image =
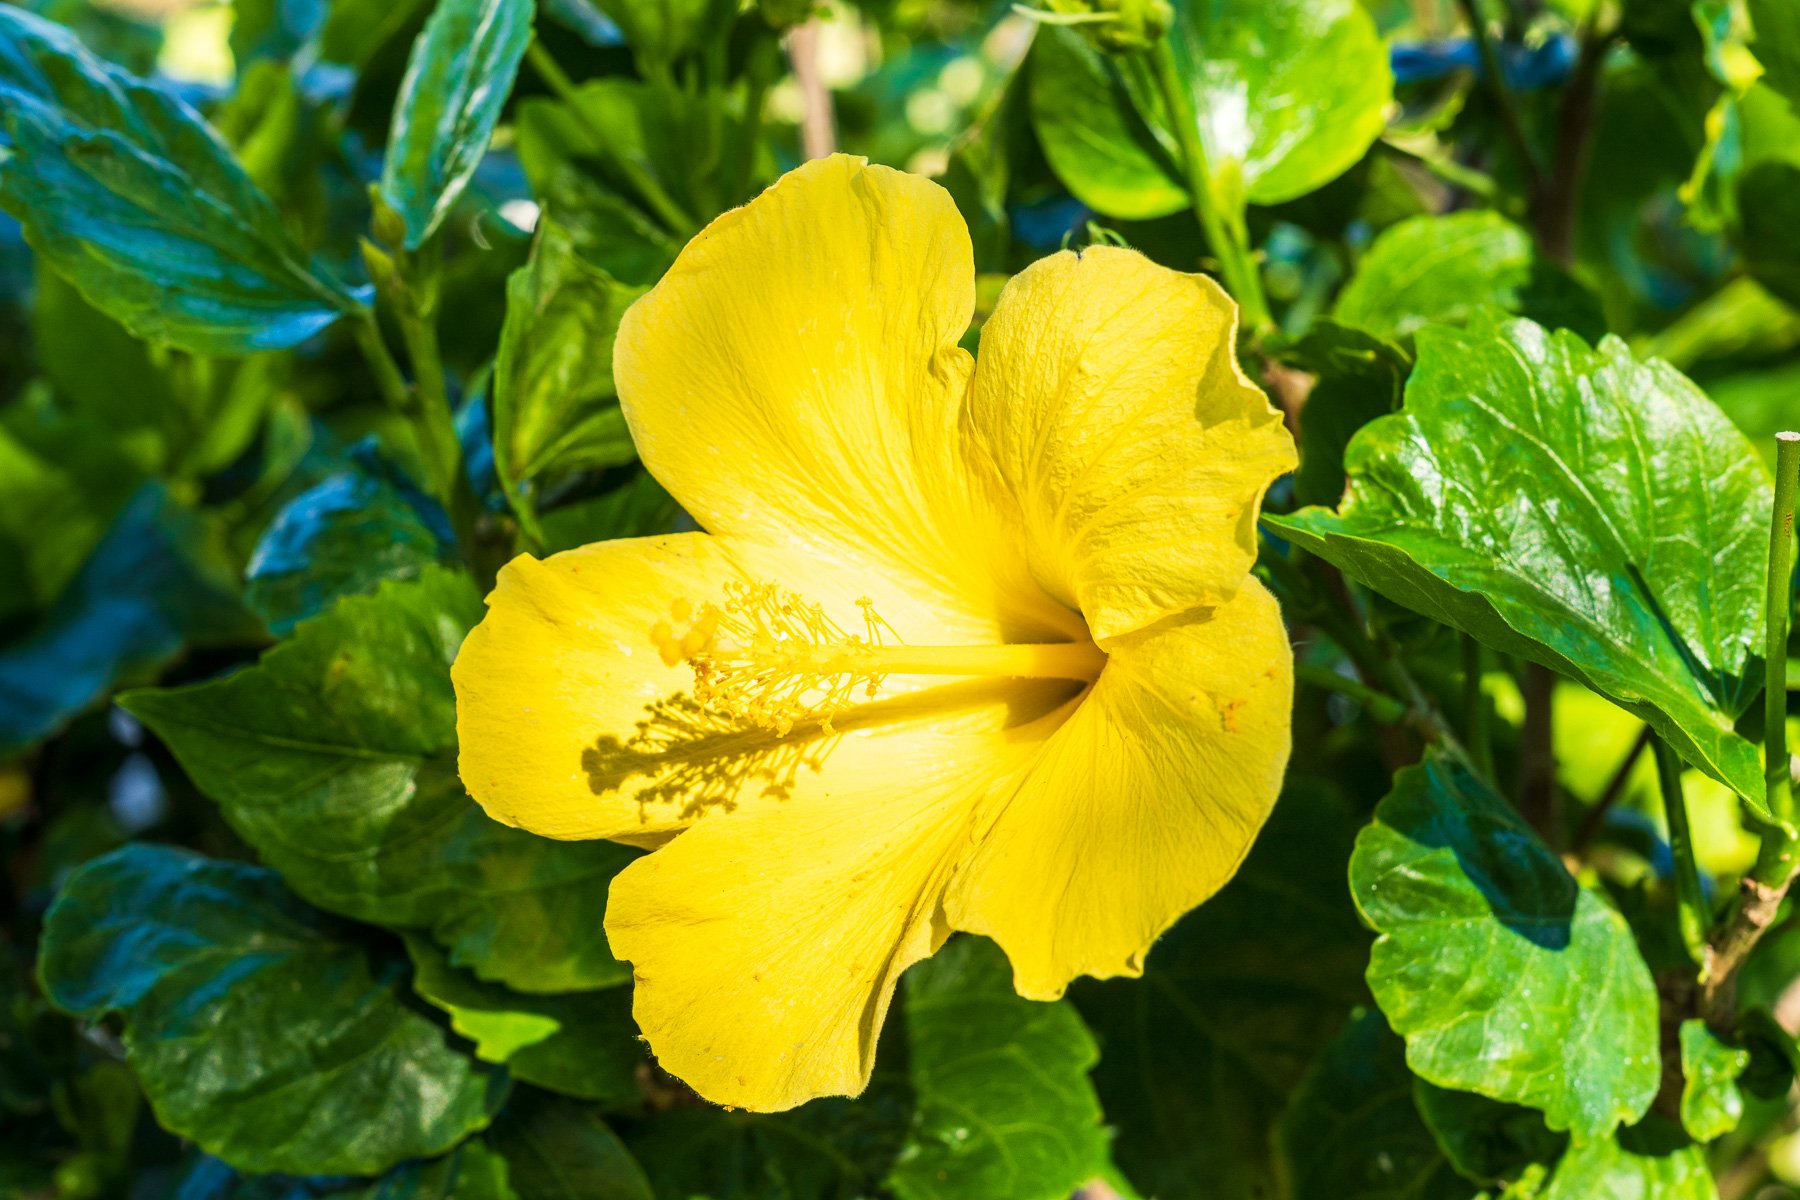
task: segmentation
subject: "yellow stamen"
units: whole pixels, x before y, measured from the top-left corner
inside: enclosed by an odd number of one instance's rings
[[[829,731],[832,716],[846,706],[878,695],[881,684],[890,675],[980,676],[1091,681],[1097,678],[1107,658],[1092,642],[959,646],[905,646],[867,598],[858,600],[865,629],[853,635],[833,621],[819,605],[769,583],[727,583],[723,606],[678,600],[670,609],[674,622],[694,621],[679,636],[669,621],[657,621],[649,632],[663,662],[671,666],[685,660],[695,673],[694,699],[707,707],[785,735],[800,723],[814,720]]]

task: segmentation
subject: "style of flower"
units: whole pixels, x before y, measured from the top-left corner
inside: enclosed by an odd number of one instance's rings
[[[1289,433],[1234,360],[1235,307],[1214,283],[1112,247],[1054,254],[1013,277],[980,335],[979,361],[959,346],[976,299],[971,240],[948,194],[929,181],[839,155],[797,168],[753,202],[714,221],[624,318],[614,356],[619,398],[644,464],[705,531],[607,542],[507,566],[455,665],[462,780],[493,818],[554,838],[609,838],[652,849],[613,880],[604,922],[612,949],[635,968],[635,1018],[662,1066],[712,1101],[763,1112],[865,1088],[896,979],[959,929],[995,939],[1008,955],[1020,995],[1054,1000],[1075,976],[1136,975],[1158,934],[1230,879],[1274,804],[1290,747],[1291,655],[1275,601],[1250,574],[1261,495],[1295,460]]]

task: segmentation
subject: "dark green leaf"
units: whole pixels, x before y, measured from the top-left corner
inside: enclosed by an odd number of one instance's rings
[[[181,1175],[171,1200],[523,1200],[508,1186],[506,1161],[478,1141],[471,1140],[440,1158],[404,1163],[376,1179],[354,1179],[241,1174],[219,1159],[204,1157],[195,1162]]]
[[[898,1011],[887,1022],[871,1087],[858,1100],[817,1100],[789,1113],[766,1116],[680,1109],[623,1126],[627,1142],[650,1174],[657,1195],[732,1200],[850,1200],[886,1191],[905,1200],[1063,1200],[1106,1166],[1106,1136],[1087,1072],[1094,1060],[1094,1044],[1071,1005],[1030,1002],[1013,993],[1007,962],[994,944],[965,935],[904,975]]]
[[[1479,319],[1464,330],[1431,325],[1418,333],[1419,356],[1401,413],[1372,422],[1352,440],[1346,459],[1351,488],[1338,512],[1315,508],[1266,520],[1281,533],[1387,597],[1469,633],[1489,646],[1562,670],[1647,721],[1697,767],[1761,804],[1761,768],[1757,749],[1733,730],[1734,719],[1755,692],[1750,661],[1760,625],[1771,482],[1753,447],[1692,383],[1664,363],[1640,363],[1614,338],[1593,349],[1568,331],[1552,334],[1529,322]]]
[[[1245,202],[1273,205],[1298,198],[1328,183],[1359,160],[1382,130],[1393,87],[1385,50],[1368,11],[1353,0],[1183,0],[1170,35],[1179,74],[1189,87],[1216,194],[1239,214]],[[1107,63],[1065,31],[1051,34],[1032,67],[1032,116],[1048,160],[1078,198],[1103,213],[1129,220],[1165,215],[1186,206],[1187,190],[1167,111],[1142,59],[1122,57]]]
[[[1686,1140],[1672,1124],[1655,1116],[1636,1128],[1621,1130],[1617,1137],[1572,1145],[1557,1168],[1543,1200],[1692,1200],[1717,1200],[1718,1193],[1701,1148]]]
[[[1712,1032],[1703,1020],[1692,1019],[1682,1022],[1679,1034],[1684,1082],[1680,1106],[1682,1126],[1698,1142],[1708,1142],[1736,1128],[1743,1115],[1743,1098],[1736,1081],[1750,1063],[1750,1052],[1729,1044]]]
[[[218,802],[231,825],[307,900],[348,917],[394,927],[428,930],[451,950],[451,962],[520,991],[550,993],[608,986],[630,978],[607,948],[601,921],[610,879],[636,852],[608,842],[554,842],[494,823],[466,796],[454,768],[455,700],[447,669],[466,632],[481,615],[480,601],[467,577],[432,568],[415,581],[385,584],[374,596],[345,598],[326,615],[303,624],[253,668],[193,687],[132,693],[120,701],[164,739],[201,790]]]
[[[639,467],[632,471],[628,480],[598,495],[570,502],[538,517],[543,539],[541,550],[546,555],[607,539],[647,536],[674,531],[681,509],[648,472]]]
[[[1094,1074],[1109,1121],[1119,1128],[1114,1156],[1140,1191],[1169,1200],[1249,1200],[1272,1193],[1269,1133],[1294,1087],[1354,1005],[1368,999],[1362,980],[1369,941],[1346,894],[1344,875],[1355,828],[1335,799],[1311,789],[1290,785],[1240,871],[1219,894],[1181,922],[1151,950],[1143,979],[1076,984],[1072,995],[1102,1044],[1102,1060]]]
[[[568,233],[547,218],[542,223],[530,262],[509,280],[507,313],[494,372],[493,413],[496,469],[503,486],[535,529],[535,504],[525,489],[541,477],[622,465],[635,460],[635,450],[616,397],[611,368],[613,345],[623,312],[645,289],[624,286],[578,258]]]
[[[46,991],[59,1006],[79,1016],[123,1013],[127,1054],[162,1125],[236,1166],[249,1170],[376,1174],[407,1158],[438,1154],[487,1123],[505,1092],[504,1074],[488,1072],[448,1045],[443,1031],[402,1002],[404,962],[374,960],[336,924],[291,897],[271,872],[138,843],[97,859],[72,875],[46,918],[40,968]]]
[[[567,1101],[526,1093],[509,1105],[489,1135],[489,1142],[506,1161],[509,1184],[519,1200],[656,1200],[642,1169],[614,1133],[592,1113]]]
[[[476,1054],[486,1061],[505,1064],[515,1079],[576,1097],[620,1106],[642,1100],[635,1074],[648,1063],[632,1017],[629,987],[554,996],[531,996],[485,982],[451,965],[448,957],[433,941],[411,934],[405,944],[414,964],[414,990],[450,1016],[452,1028],[475,1044]]]
[[[1597,299],[1561,269],[1540,258],[1527,231],[1492,211],[1471,211],[1441,216],[1418,216],[1385,230],[1364,255],[1354,275],[1339,295],[1333,314],[1338,320],[1383,338],[1402,339],[1433,320],[1461,324],[1485,306],[1527,316],[1548,327],[1568,327],[1591,341],[1605,334],[1605,320]]]
[[[0,161],[0,203],[23,222],[27,237],[42,258],[76,284],[89,301],[142,337],[201,353],[229,355],[296,345],[358,306],[347,290],[309,266],[273,207],[199,117],[177,98],[108,65],[87,52],[67,31],[10,6],[0,6],[0,120],[10,146]]]
[[[1413,1099],[1419,1113],[1452,1166],[1466,1178],[1478,1183],[1493,1184],[1515,1181],[1533,1174],[1533,1165],[1554,1162],[1568,1143],[1567,1136],[1549,1131],[1540,1113],[1520,1106],[1504,1104],[1476,1094],[1439,1088],[1415,1077]]]
[[[325,611],[342,596],[371,592],[382,580],[415,578],[427,565],[446,561],[454,552],[454,536],[442,508],[370,449],[358,448],[352,469],[327,478],[287,503],[267,527],[246,570],[246,600],[276,635],[287,635],[297,623]]]
[[[1346,1024],[1296,1091],[1275,1132],[1275,1142],[1288,1200],[1471,1200],[1476,1189],[1453,1170],[1414,1107],[1413,1077],[1407,1069],[1400,1040],[1389,1030],[1379,1011],[1361,1011]]]
[[[1013,991],[1010,966],[994,944],[965,935],[904,976],[903,1026],[909,1049],[908,1074],[915,1106],[908,1138],[887,1176],[887,1187],[902,1200],[974,1200],[1002,1196],[1020,1200],[1058,1200],[1103,1171],[1107,1160],[1107,1138],[1088,1072],[1099,1057],[1094,1042],[1071,1004],[1025,1001]]]
[[[1643,1115],[1659,1087],[1658,1001],[1654,983],[1623,918],[1594,893],[1580,886],[1515,812],[1458,763],[1437,755],[1401,772],[1371,825],[1359,835],[1350,868],[1351,891],[1366,920],[1379,933],[1368,968],[1368,983],[1394,1029],[1407,1040],[1407,1060],[1416,1074],[1435,1084],[1541,1109],[1550,1128],[1596,1139]]]
[[[381,182],[382,199],[405,221],[407,249],[417,249],[439,225],[473,174],[488,145],[532,35],[533,0],[440,0],[412,50],[394,113]]]
[[[1294,363],[1317,377],[1306,401],[1300,431],[1301,464],[1294,481],[1295,500],[1301,504],[1337,504],[1345,489],[1344,452],[1352,436],[1366,424],[1399,408],[1411,361],[1401,350],[1388,342],[1348,326],[1321,319],[1291,352]]]
[[[25,401],[0,410],[0,622],[43,611],[69,585],[142,481],[141,473],[110,441],[54,404]]]
[[[140,489],[48,613],[0,645],[0,759],[48,734],[123,682],[144,682],[191,642],[228,642],[258,638],[261,630],[236,597],[234,584],[200,517],[174,502],[159,485],[147,484]]]
[[[1787,0],[1748,0],[1747,6],[1755,34],[1751,49],[1765,70],[1762,80],[1796,104],[1800,106],[1800,9]]]

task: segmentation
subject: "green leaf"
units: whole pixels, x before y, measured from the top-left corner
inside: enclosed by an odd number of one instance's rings
[[[1636,1128],[1619,1130],[1618,1137],[1573,1144],[1559,1165],[1542,1200],[1718,1200],[1718,1193],[1701,1147],[1687,1141],[1673,1125],[1661,1118],[1651,1118]]]
[[[1273,1194],[1269,1133],[1295,1086],[1355,1005],[1368,1000],[1362,977],[1370,943],[1345,892],[1344,876],[1355,828],[1348,814],[1330,795],[1291,783],[1243,866],[1220,893],[1182,921],[1151,950],[1143,979],[1077,983],[1071,993],[1103,1047],[1095,1077],[1109,1121],[1118,1128],[1115,1160],[1141,1192],[1168,1200],[1247,1200]]]
[[[294,899],[270,871],[137,843],[92,861],[69,878],[46,918],[39,966],[45,989],[57,1006],[82,1017],[121,1012],[126,1053],[161,1124],[246,1171],[375,1174],[409,1158],[438,1154],[487,1123],[507,1090],[503,1073],[490,1073],[447,1044],[443,1031],[402,1002],[403,962],[375,960],[341,927]]]
[[[1340,321],[1389,340],[1407,337],[1429,322],[1463,323],[1486,306],[1527,316],[1548,327],[1567,327],[1591,340],[1604,334],[1606,325],[1598,300],[1564,271],[1538,256],[1529,232],[1492,211],[1470,211],[1441,216],[1418,216],[1384,230],[1364,255],[1350,281],[1338,296],[1333,315]]]
[[[646,289],[625,286],[579,259],[568,233],[546,217],[542,224],[529,262],[509,279],[507,311],[494,372],[493,413],[496,469],[509,498],[524,509],[528,527],[535,528],[535,504],[526,489],[538,478],[635,462],[635,449],[616,398],[611,366],[614,341],[625,309]]]
[[[987,940],[962,935],[904,975],[899,1003],[883,1034],[870,1087],[858,1100],[817,1100],[789,1113],[761,1116],[706,1110],[674,1110],[640,1121],[620,1121],[627,1143],[646,1168],[658,1196],[708,1197],[712,1200],[782,1200],[793,1197],[866,1197],[882,1190],[903,1200],[1061,1200],[1106,1169],[1106,1136],[1087,1072],[1095,1060],[1095,1045],[1070,1004],[1030,1002],[1015,995],[1004,955]]]
[[[199,788],[219,804],[232,827],[307,900],[336,913],[389,927],[427,930],[451,950],[451,962],[522,992],[551,993],[611,986],[631,977],[607,948],[601,921],[610,879],[637,852],[608,842],[555,842],[489,820],[462,789],[455,768],[455,699],[447,669],[465,634],[481,614],[480,600],[467,577],[432,567],[413,582],[384,584],[372,597],[349,597],[264,655],[258,665],[222,679],[176,689],[133,692],[120,701],[166,742]]]
[[[1350,867],[1351,892],[1365,919],[1379,934],[1368,967],[1368,984],[1394,1029],[1405,1038],[1412,1071],[1432,1083],[1542,1110],[1549,1127],[1593,1139],[1644,1115],[1660,1084],[1656,987],[1622,916],[1575,880],[1515,812],[1460,764],[1436,755],[1399,773],[1370,826],[1359,835]]]
[[[886,1186],[901,1200],[967,1200],[1003,1196],[1019,1200],[1059,1200],[1105,1169],[1108,1142],[1088,1072],[1099,1056],[1095,1043],[1071,1004],[1031,1002],[1016,995],[1006,957],[991,943],[965,935],[906,974],[901,1020],[909,1051],[908,1076],[915,1107],[908,1139],[887,1175]]]
[[[1411,361],[1403,351],[1386,340],[1329,320],[1317,321],[1287,357],[1316,380],[1306,399],[1299,435],[1301,462],[1294,480],[1294,497],[1299,504],[1335,504],[1341,499],[1345,486],[1344,453],[1352,436],[1366,424],[1399,409]]]
[[[1343,1028],[1296,1091],[1274,1134],[1287,1200],[1471,1200],[1475,1189],[1452,1169],[1413,1104],[1413,1077],[1406,1067],[1402,1045],[1377,1011],[1359,1011]]]
[[[1539,1112],[1520,1106],[1500,1103],[1478,1094],[1442,1089],[1414,1077],[1413,1097],[1416,1108],[1452,1166],[1467,1179],[1489,1186],[1533,1177],[1534,1165],[1555,1162],[1568,1143],[1568,1136],[1550,1131]]]
[[[23,401],[0,409],[0,622],[44,611],[73,580],[142,481],[141,473],[110,441],[54,404]]]
[[[1268,205],[1294,200],[1330,182],[1359,160],[1382,130],[1393,87],[1386,52],[1370,14],[1355,0],[1186,0],[1177,4],[1170,39],[1179,75],[1189,86],[1215,194],[1239,214],[1245,202]],[[1077,198],[1110,217],[1142,219],[1171,213],[1187,205],[1187,190],[1167,112],[1142,59],[1103,60],[1068,31],[1047,31],[1032,67],[1032,116],[1047,159]]]
[[[405,247],[415,250],[435,231],[470,179],[487,148],[531,37],[534,6],[531,0],[440,0],[412,49],[395,107],[381,182],[381,197],[405,221]]]
[[[1028,102],[1033,125],[1051,167],[1077,197],[1097,211],[1121,220],[1148,220],[1183,211],[1190,203],[1177,148],[1164,145],[1133,106],[1129,91],[1106,59],[1074,29],[1045,26],[1036,32],[1027,68]]]
[[[1755,35],[1750,47],[1766,72],[1761,79],[1795,104],[1800,106],[1800,10],[1785,0],[1748,0],[1747,5]]]
[[[249,1175],[240,1173],[218,1158],[202,1157],[186,1169],[178,1181],[172,1200],[526,1200],[508,1186],[506,1161],[479,1141],[470,1140],[443,1157],[405,1163],[374,1179],[323,1178],[273,1174]]]
[[[539,516],[543,540],[540,549],[546,555],[608,539],[647,536],[673,531],[681,509],[648,472],[639,467],[632,469],[627,480],[597,495],[567,503]]]
[[[88,300],[141,337],[205,354],[231,355],[296,345],[358,307],[356,299],[339,284],[312,268],[287,233],[275,209],[194,111],[178,99],[92,56],[65,30],[8,5],[0,10],[0,130],[9,144],[0,160],[0,204],[23,223],[27,238],[44,261],[75,283]]]
[[[648,1062],[631,1015],[631,990],[625,987],[555,996],[529,996],[483,981],[451,965],[448,956],[432,941],[413,934],[405,939],[414,967],[413,988],[426,1000],[449,1014],[453,1029],[475,1044],[477,1057],[506,1066],[515,1079],[579,1098],[622,1106],[642,1100],[635,1073]]]
[[[1422,328],[1403,412],[1370,423],[1352,440],[1346,458],[1351,488],[1337,513],[1315,507],[1266,521],[1282,534],[1383,595],[1499,649],[1563,671],[1648,722],[1698,768],[1762,805],[1761,756],[1732,726],[1755,692],[1752,656],[1760,628],[1770,479],[1752,446],[1692,383],[1664,363],[1639,363],[1616,338],[1593,349],[1569,332],[1548,333],[1531,322],[1481,319],[1464,329]]]
[[[506,1161],[508,1180],[519,1200],[656,1200],[642,1169],[616,1135],[592,1113],[569,1102],[526,1092],[509,1105],[488,1135],[489,1142]]]
[[[638,57],[665,65],[696,47],[736,11],[735,3],[721,10],[718,0],[595,0],[596,6],[620,28],[627,43]]]
[[[140,489],[48,612],[0,643],[0,759],[44,737],[122,683],[146,681],[190,644],[250,641],[260,636],[260,626],[239,603],[229,571],[202,518],[175,502],[159,484],[146,484]]]
[[[1708,1142],[1736,1128],[1743,1116],[1744,1102],[1736,1081],[1749,1065],[1751,1056],[1747,1050],[1732,1046],[1711,1031],[1703,1020],[1691,1019],[1682,1022],[1679,1033],[1683,1076],[1680,1110],[1682,1126],[1698,1142]]]
[[[326,611],[342,596],[372,592],[381,581],[413,579],[429,565],[448,561],[454,555],[454,535],[442,507],[371,450],[360,446],[352,451],[353,469],[330,476],[293,499],[270,521],[246,569],[245,599],[279,637],[287,634],[301,621]]]

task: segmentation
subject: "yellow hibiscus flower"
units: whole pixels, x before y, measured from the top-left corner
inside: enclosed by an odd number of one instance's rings
[[[636,971],[635,1019],[663,1066],[712,1101],[765,1112],[864,1089],[897,977],[960,929],[994,938],[1009,956],[1020,995],[1054,1000],[1076,975],[1136,975],[1158,934],[1232,876],[1276,799],[1290,746],[1291,656],[1275,601],[1250,575],[1261,494],[1295,462],[1290,435],[1234,361],[1235,307],[1214,283],[1112,248],[1054,254],[1013,278],[981,335],[979,363],[958,346],[975,303],[971,241],[947,192],[928,181],[838,155],[803,166],[703,231],[623,321],[614,358],[620,400],[645,465],[706,531],[610,542],[507,566],[455,665],[462,780],[493,818],[554,838],[610,838],[654,849],[613,880],[605,920],[612,949]]]

